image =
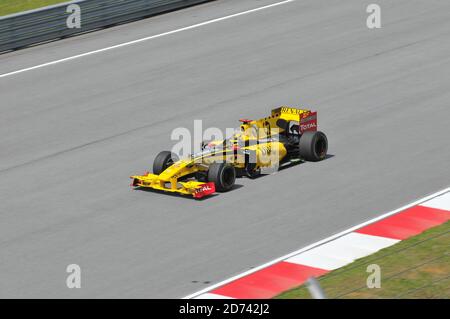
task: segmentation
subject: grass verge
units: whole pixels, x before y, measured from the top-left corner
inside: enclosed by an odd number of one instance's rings
[[[34,9],[46,6],[55,4],[70,1],[68,0],[0,0],[0,16],[2,16],[20,12]]]
[[[415,236],[384,249],[372,255],[359,259],[352,263],[329,273],[318,278],[320,284],[328,298],[406,298],[410,299],[417,298],[450,298],[450,221],[430,229],[419,235]],[[366,282],[368,277],[371,273],[366,272],[367,266],[375,263],[381,267],[381,288],[368,288]],[[281,299],[307,299],[311,297],[306,285],[301,286],[285,292],[275,297]]]

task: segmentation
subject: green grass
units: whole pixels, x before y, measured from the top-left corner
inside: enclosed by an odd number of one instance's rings
[[[23,11],[34,9],[63,2],[67,2],[69,0],[0,0],[0,16],[2,16],[20,12]]]
[[[421,234],[384,249],[372,255],[359,259],[352,263],[318,278],[320,284],[328,298],[436,298],[450,298],[450,221],[442,225],[432,228]],[[367,288],[366,281],[370,274],[366,272],[367,266],[371,264],[378,264],[381,269],[381,288]],[[298,299],[311,298],[306,286],[301,286],[285,292],[275,297],[282,299]]]

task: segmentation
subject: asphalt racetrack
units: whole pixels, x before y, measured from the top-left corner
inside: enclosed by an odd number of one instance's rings
[[[0,297],[125,298],[179,298],[278,257],[448,186],[450,173],[450,2],[441,0],[377,0],[381,7],[382,29],[371,30],[366,27],[366,7],[371,1],[297,0],[292,2],[131,45],[0,78]],[[192,128],[194,119],[202,119],[204,127],[236,127],[239,118],[262,118],[279,105],[299,106],[319,110],[319,126],[328,136],[331,156],[323,162],[301,164],[255,180],[239,179],[235,190],[200,201],[189,198],[131,189],[129,176],[150,169],[155,155],[174,146],[169,134],[177,127]],[[0,75],[17,70],[241,12],[276,2],[263,0],[221,0],[152,18],[22,50],[0,56]],[[82,271],[82,289],[67,289],[66,284],[66,266],[78,263]]]

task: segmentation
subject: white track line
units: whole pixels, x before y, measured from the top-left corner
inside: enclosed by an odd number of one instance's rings
[[[217,288],[233,281],[237,279],[241,278],[265,268],[274,264],[321,245],[348,234],[358,229],[395,214],[412,207],[416,206],[450,191],[450,187],[442,190],[397,209],[389,212],[348,229],[324,239],[312,244],[293,252],[286,255],[278,258],[240,274],[201,290],[185,297],[182,299],[191,299],[196,297],[202,294],[207,293]]]
[[[251,13],[263,10],[295,1],[296,0],[286,0],[280,2],[260,7],[253,9],[230,15],[223,17],[210,20],[200,23],[189,26],[166,32],[151,36],[146,37],[112,46],[88,52],[57,60],[50,62],[45,63],[31,67],[18,70],[0,75],[0,78],[2,78],[37,69],[61,63],[84,57],[127,46],[169,35],[177,33],[184,31],[193,29],[232,18]]]

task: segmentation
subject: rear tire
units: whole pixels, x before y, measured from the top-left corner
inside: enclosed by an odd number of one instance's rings
[[[169,151],[161,151],[156,157],[153,163],[153,173],[157,175],[161,174],[164,171],[169,167],[175,162],[178,160],[178,157],[173,153]]]
[[[306,160],[315,162],[322,160],[326,157],[328,148],[328,141],[326,136],[323,132],[317,131],[316,132],[312,131],[306,131],[301,135],[299,145],[299,153],[301,158]]]
[[[208,182],[214,182],[216,190],[219,192],[225,192],[230,190],[234,186],[236,177],[236,172],[234,166],[228,163],[214,163],[210,165],[208,172]]]

